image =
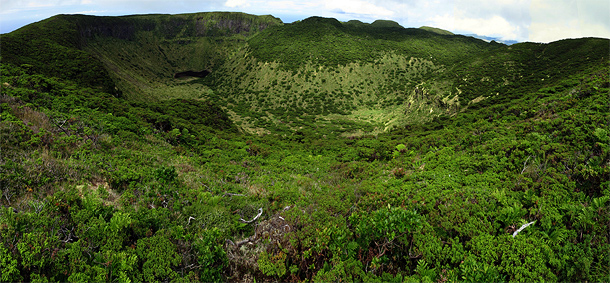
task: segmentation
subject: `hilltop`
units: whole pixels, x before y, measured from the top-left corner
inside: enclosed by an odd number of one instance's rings
[[[547,44],[531,43],[504,44],[455,34],[432,27],[409,28],[390,21],[360,22],[314,17],[288,24],[272,16],[216,12],[175,15],[140,15],[113,17],[58,15],[1,36],[0,99],[0,281],[133,281],[256,282],[316,281],[398,282],[607,281],[609,274],[610,131],[609,127],[610,39],[595,38],[568,39]]]

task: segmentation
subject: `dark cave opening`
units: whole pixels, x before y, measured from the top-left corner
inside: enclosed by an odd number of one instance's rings
[[[188,71],[176,73],[174,74],[174,78],[193,77],[203,78],[210,74],[212,72],[208,70],[204,70],[202,71]]]

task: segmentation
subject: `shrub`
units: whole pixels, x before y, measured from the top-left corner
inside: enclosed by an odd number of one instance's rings
[[[167,166],[163,166],[157,169],[156,168],[155,175],[156,179],[162,183],[167,184],[174,182],[178,175],[175,167],[173,166],[165,167]]]

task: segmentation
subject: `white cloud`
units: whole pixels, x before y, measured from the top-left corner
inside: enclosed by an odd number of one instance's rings
[[[380,6],[374,4],[370,1],[356,0],[337,0],[333,1],[326,1],[324,5],[325,8],[330,11],[342,14],[349,14],[367,16],[371,16],[379,18],[386,18],[390,17],[394,15],[393,11]]]
[[[450,25],[450,21],[435,15],[433,22],[443,26],[439,27],[461,33],[472,33],[480,35],[499,37],[505,40],[523,40],[527,39],[528,28],[531,20],[529,10],[529,6],[530,0],[502,0],[492,1],[470,0],[456,0],[454,3],[453,19],[453,26]]]
[[[41,10],[59,10],[63,9],[67,7],[76,6],[81,6],[92,4],[92,0],[0,0],[0,8],[1,10],[0,14],[13,14],[20,13],[28,11]]]
[[[105,13],[107,11],[94,10],[90,10],[88,11],[80,11],[70,13],[72,14],[82,14],[89,15]]]
[[[497,15],[485,18],[473,18],[457,15],[453,17],[449,15],[442,16],[436,16],[431,20],[434,22],[434,26],[443,29],[459,32],[490,36],[498,36],[504,39],[515,39],[519,38],[518,29],[514,24],[512,24],[502,17]]]
[[[593,37],[599,37],[610,38],[610,2],[606,0],[591,0],[585,1],[563,0],[532,0],[531,10],[532,18],[529,40],[536,42],[548,42],[568,38]]]
[[[531,0],[496,0],[492,1],[484,0],[411,0],[407,1],[401,0],[366,0],[394,13],[388,18],[396,21],[406,27],[419,27],[423,25],[438,27],[458,33],[474,33],[482,35],[499,37],[503,39],[527,40],[528,36],[528,28],[530,23],[529,6]]]
[[[277,10],[280,11],[285,11],[302,12],[312,8],[317,7],[318,3],[314,3],[307,1],[267,1],[261,6],[265,9],[270,9],[273,11]]]
[[[247,0],[227,0],[225,4],[225,6],[233,8],[238,7],[245,7],[249,6],[249,2],[248,4]]]
[[[555,23],[551,23],[537,22],[532,24],[530,36],[529,40],[535,42],[542,42],[546,43],[562,39],[569,38],[594,37],[610,38],[610,29],[606,25],[586,22],[582,22],[572,19],[561,24]]]
[[[4,7],[6,3],[10,3],[9,5],[16,6],[14,7],[36,8],[53,7],[74,5],[87,4],[88,0],[30,0],[18,0],[16,1],[2,1],[2,7]]]

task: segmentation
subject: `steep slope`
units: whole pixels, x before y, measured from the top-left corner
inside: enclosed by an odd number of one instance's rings
[[[95,79],[106,82],[105,90],[123,94],[127,99],[135,101],[158,100],[177,98],[208,99],[220,102],[243,129],[254,132],[290,134],[296,130],[318,124],[329,134],[352,133],[357,129],[380,132],[399,125],[423,121],[441,113],[452,113],[460,108],[448,87],[450,83],[432,79],[458,59],[471,56],[498,47],[471,38],[456,36],[443,36],[418,29],[404,29],[395,23],[380,21],[370,24],[342,23],[332,19],[314,17],[284,26],[278,19],[268,16],[255,16],[238,13],[199,13],[183,15],[151,15],[116,17],[71,16],[61,15],[27,27],[7,37],[6,61],[18,65],[29,62],[39,66],[50,66],[43,72],[48,75],[58,74],[63,78],[82,80],[77,73],[61,72],[53,58],[62,56],[37,57],[35,52],[27,52],[26,58],[21,56],[18,46],[32,44],[23,39],[26,29],[31,37],[37,32],[43,33],[42,40],[57,45],[53,54],[74,53],[89,57],[79,60],[96,66],[86,67]],[[188,71],[211,73],[208,78],[186,77],[175,75]],[[60,27],[70,32],[45,32],[49,30],[59,31]],[[100,60],[107,71],[100,71]],[[79,64],[74,58],[69,61]]]
[[[379,132],[408,123],[418,123],[443,113],[454,113],[459,108],[449,87],[450,83],[435,78],[455,62],[499,47],[482,41],[461,36],[443,36],[420,29],[405,29],[394,25],[357,23],[353,21],[342,23],[334,19],[314,17],[299,22],[272,27],[248,39],[248,47],[238,53],[221,69],[206,79],[221,95],[217,99],[224,99],[228,108],[238,122],[243,121],[246,128],[256,128],[260,131],[271,130],[288,133],[316,122],[317,126],[324,125],[326,134],[353,133],[356,128]]]
[[[129,94],[130,99],[143,101],[149,99],[158,100],[174,98],[199,98],[209,90],[206,86],[200,84],[184,86],[180,83],[186,80],[175,79],[177,73],[190,71],[199,72],[205,70],[214,72],[229,56],[234,50],[246,44],[245,39],[249,36],[270,26],[282,24],[279,19],[269,16],[256,16],[240,13],[197,13],[178,15],[148,15],[113,18],[87,17],[80,21],[82,25],[81,32],[87,41],[84,49],[99,58],[112,73],[120,88]]]
[[[1,48],[2,62],[11,63],[18,66],[23,65],[33,73],[38,73],[53,77],[76,81],[83,86],[99,88],[109,93],[118,94],[109,73],[100,62],[91,54],[82,50],[82,38],[79,33],[79,29],[74,17],[60,15],[26,26],[8,34],[2,34],[1,39],[2,43]]]
[[[453,89],[459,92],[462,103],[495,96],[505,101],[513,99],[520,93],[530,92],[548,85],[554,84],[572,74],[579,73],[594,66],[607,62],[609,55],[608,39],[592,38],[583,38],[558,41],[547,44],[523,43],[506,46],[482,55],[478,58],[456,64],[447,76],[461,79],[453,80]]]
[[[608,40],[592,38],[562,41],[549,44],[535,44],[527,43],[511,46],[495,43],[489,43],[469,37],[439,34],[420,29],[382,28],[352,21],[345,23],[332,19],[313,17],[300,22],[273,27],[255,35],[248,40],[248,47],[238,52],[220,69],[205,80],[217,93],[216,99],[223,101],[233,118],[244,127],[257,130],[288,133],[297,129],[312,127],[324,134],[342,133],[352,135],[356,129],[378,132],[427,121],[440,115],[453,115],[473,103],[498,95],[500,99],[510,100],[522,93],[536,89],[607,60]]]
[[[256,16],[240,13],[222,13],[200,13],[176,15],[145,15],[118,17],[103,17],[79,15],[58,15],[43,21],[26,26],[14,32],[2,35],[2,61],[17,65],[28,64],[36,67],[33,71],[82,83],[82,85],[103,87],[106,92],[117,92],[113,83],[131,100],[166,99],[181,96],[163,96],[155,92],[157,88],[163,88],[172,83],[175,73],[187,71],[200,71],[213,68],[222,63],[232,49],[245,43],[244,38],[269,26],[281,24],[280,20],[270,16]]]

